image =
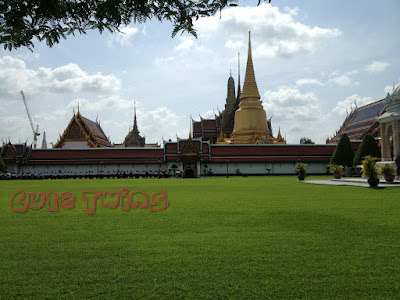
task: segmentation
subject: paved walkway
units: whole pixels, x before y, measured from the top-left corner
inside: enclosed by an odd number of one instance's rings
[[[342,178],[342,179],[320,180],[306,180],[303,182],[313,184],[327,185],[348,186],[370,187],[367,181],[367,179],[355,178]],[[400,181],[394,181],[394,183],[390,184],[387,183],[383,180],[381,180],[378,186],[378,188],[391,187],[400,187]]]

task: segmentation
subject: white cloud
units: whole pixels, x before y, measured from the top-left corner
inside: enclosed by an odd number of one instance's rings
[[[345,118],[348,112],[349,114],[356,106],[360,107],[370,103],[374,102],[374,99],[371,97],[362,97],[357,94],[353,94],[342,101],[338,101],[335,108],[331,111],[336,114],[341,118]]]
[[[254,46],[254,55],[265,56],[275,56],[288,57],[315,52],[321,43],[329,39],[338,37],[343,33],[338,29],[323,28],[316,26],[312,27],[301,23],[295,20],[297,13],[297,9],[292,10],[280,11],[279,8],[263,2],[261,5],[253,7],[234,7],[224,10],[221,15],[205,18],[200,18],[195,25],[198,30],[199,36],[209,37],[211,36],[224,39],[228,39],[225,45],[229,47],[233,45],[232,39],[247,40],[248,29],[251,28]]]
[[[201,115],[202,118],[207,119],[215,118],[215,111],[213,110],[208,110],[207,112]]]
[[[0,138],[4,141],[8,141],[9,137],[12,143],[17,143],[22,142],[22,143],[26,141],[28,136],[28,143],[32,143],[33,135],[32,130],[29,124],[28,118],[23,115],[15,115],[13,116],[0,117],[0,122],[1,134]]]
[[[37,70],[33,70],[26,67],[24,61],[8,56],[0,58],[0,101],[3,96],[6,100],[6,95],[11,95],[16,96],[21,89],[27,94],[42,94],[50,92],[57,93],[61,92],[74,93],[86,92],[107,93],[112,93],[118,91],[121,86],[121,81],[114,75],[105,75],[98,73],[90,75],[81,69],[78,65],[70,63],[70,64],[55,68],[47,68],[41,67]]]
[[[284,86],[277,91],[266,91],[263,96],[263,104],[269,119],[272,115],[272,124],[275,136],[277,133],[278,125],[281,129],[281,133],[287,133],[287,138],[289,143],[299,143],[300,138],[304,136],[308,137],[316,141],[320,141],[325,138],[321,135],[321,128],[318,124],[322,122],[324,118],[320,110],[318,98],[313,92],[303,93],[298,89]]]
[[[181,50],[187,50],[191,48],[194,44],[194,40],[191,38],[184,37],[183,39],[182,37],[182,42],[174,48],[178,51]]]
[[[303,78],[305,79],[300,79],[296,81],[296,86],[311,85],[323,85],[319,80],[310,78]]]
[[[388,85],[384,87],[384,90],[385,94],[390,93],[388,94],[392,93],[393,89],[393,86],[389,85]]]
[[[351,84],[352,82],[352,81],[348,75],[342,75],[337,77],[336,77],[330,80],[330,81],[335,83],[341,86],[347,86]]]
[[[365,70],[369,72],[381,72],[385,71],[385,70],[389,65],[390,67],[390,63],[375,61],[372,62],[372,63],[365,67]]]
[[[121,97],[117,95],[113,95],[113,96],[101,98],[94,101],[90,101],[84,98],[78,98],[73,100],[67,105],[66,110],[70,111],[74,108],[80,107],[81,112],[86,111],[106,111],[108,110],[117,111],[129,109],[133,110],[134,100],[128,100],[120,98]]]
[[[28,61],[38,60],[40,58],[40,54],[38,53],[30,52],[29,50],[29,52],[17,54],[16,57],[25,61],[30,60]]]
[[[244,43],[241,41],[235,41],[229,40],[225,42],[225,47],[228,48],[235,49],[239,49],[244,47]]]
[[[159,65],[167,64],[176,60],[177,59],[173,56],[163,57],[159,57],[157,56],[155,60],[155,62],[158,66]]]
[[[353,80],[352,77],[354,75],[359,73],[358,70],[355,70],[348,72],[339,76],[337,76],[338,72],[334,72],[330,75],[332,76],[336,76],[336,77],[333,78],[329,80],[329,81],[334,83],[340,86],[346,86],[355,85],[359,85],[359,82]]]
[[[121,46],[125,46],[130,45],[133,38],[139,31],[137,27],[132,27],[128,26],[123,28],[119,28],[121,32],[115,32],[107,41],[107,46],[112,48],[114,44],[117,43]],[[146,30],[144,27],[142,31],[145,35]]]

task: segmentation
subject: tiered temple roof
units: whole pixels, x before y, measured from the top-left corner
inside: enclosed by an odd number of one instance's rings
[[[6,143],[8,144],[3,145],[0,152],[1,155],[4,160],[7,160],[20,165],[22,164],[26,164],[31,154],[32,150],[32,145],[28,147],[26,143],[22,144],[11,144],[11,142]]]
[[[349,136],[349,139],[354,141],[361,140],[365,134],[370,134],[376,137],[380,137],[379,125],[376,119],[385,112],[384,99],[377,101],[358,108],[353,109],[347,116],[339,130],[337,131],[333,137],[327,139],[325,143],[330,144],[337,143],[341,136],[345,133]]]
[[[215,119],[205,119],[200,116],[200,121],[196,121],[192,120],[193,136],[193,138],[201,138],[204,140],[208,140],[212,143],[216,143],[217,139],[218,136],[221,130],[222,124],[222,114],[218,115],[215,115]]]
[[[138,129],[136,111],[136,104],[134,107],[134,120],[133,129],[130,131],[129,132],[125,138],[124,142],[124,146],[127,147],[145,147],[145,137],[142,137]]]
[[[88,148],[107,147],[112,147],[112,145],[102,129],[99,122],[95,122],[83,117],[78,108],[78,112],[74,114],[72,118],[64,132],[59,138],[57,142],[52,148],[63,148],[66,142],[87,142]]]

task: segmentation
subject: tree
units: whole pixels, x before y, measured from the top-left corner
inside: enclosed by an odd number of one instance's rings
[[[6,172],[6,168],[3,160],[1,154],[0,156],[0,172],[6,173],[4,172]]]
[[[301,144],[315,144],[315,142],[314,142],[309,138],[306,137],[302,137],[300,141]]]
[[[150,1],[140,0],[2,0],[0,4],[0,44],[11,51],[20,47],[28,47],[31,51],[34,46],[33,41],[35,37],[39,42],[44,41],[50,47],[59,42],[61,38],[65,39],[67,35],[84,34],[89,30],[97,29],[101,33],[106,29],[112,32],[120,32],[119,27],[134,22],[142,23],[151,19],[166,20],[174,24],[172,37],[181,32],[187,32],[197,37],[193,24],[193,20],[197,20],[202,17],[215,15],[219,11],[228,6],[237,6],[234,0],[154,0]]]
[[[330,161],[331,164],[347,166],[349,167],[353,165],[354,152],[349,138],[347,134],[345,132],[340,138],[333,154]]]
[[[369,134],[365,135],[356,153],[354,159],[354,165],[359,165],[364,158],[364,157],[369,155],[373,157],[379,158],[381,157],[381,153],[380,149],[373,136]]]

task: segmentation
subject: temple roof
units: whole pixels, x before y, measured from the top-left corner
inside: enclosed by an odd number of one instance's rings
[[[365,134],[369,133],[376,137],[379,136],[379,132],[378,128],[377,117],[383,114],[385,110],[384,99],[377,101],[355,109],[347,116],[343,123],[341,127],[335,134],[331,139],[327,139],[326,143],[337,143],[337,142],[343,133],[347,133],[350,140],[361,140]]]
[[[88,127],[91,132],[93,132],[94,136],[102,140],[107,141],[108,141],[108,139],[105,134],[100,125],[100,124],[97,123],[82,116],[81,117],[84,121]]]
[[[62,148],[65,141],[87,141],[89,147],[112,147],[112,145],[104,133],[99,123],[90,120],[82,116],[78,109],[78,113],[74,114],[66,129],[57,142],[52,148]]]
[[[145,137],[142,137],[138,129],[136,111],[136,102],[134,102],[134,119],[133,130],[129,131],[123,143],[126,147],[145,147]]]
[[[245,79],[242,92],[240,98],[241,99],[252,98],[261,99],[258,89],[255,76],[253,64],[252,59],[251,43],[251,39],[250,32],[249,33],[248,55],[247,61],[245,77]]]

